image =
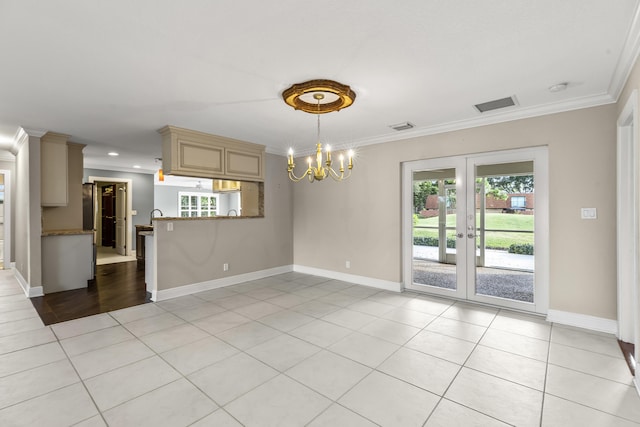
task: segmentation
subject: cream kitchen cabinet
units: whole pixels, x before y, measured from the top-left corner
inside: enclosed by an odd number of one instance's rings
[[[68,191],[68,149],[67,142],[69,135],[48,132],[41,137],[41,206],[50,207],[54,207],[67,206],[69,198]]]
[[[163,172],[167,174],[185,176],[235,180],[264,181],[264,146],[214,135],[171,126],[166,126],[158,131],[162,136],[162,158]]]

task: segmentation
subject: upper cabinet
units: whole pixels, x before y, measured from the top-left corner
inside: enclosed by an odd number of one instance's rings
[[[49,132],[41,137],[41,206],[67,206],[68,202],[68,150],[67,141],[69,137],[68,135]]]
[[[162,136],[163,144],[162,148],[163,156],[163,172],[167,174],[196,177],[238,180],[264,181],[264,160],[265,146],[171,126],[166,126],[158,131]]]

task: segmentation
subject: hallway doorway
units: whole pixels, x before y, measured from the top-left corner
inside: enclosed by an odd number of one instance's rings
[[[132,212],[131,208],[133,188],[132,180],[121,178],[88,176],[88,182],[96,184],[96,193],[94,209],[95,229],[95,240],[97,247],[96,265],[102,265],[136,260],[133,250],[133,241]]]

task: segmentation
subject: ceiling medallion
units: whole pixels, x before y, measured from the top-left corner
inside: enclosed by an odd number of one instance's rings
[[[332,166],[331,149],[327,144],[325,151],[327,160],[323,160],[323,152],[320,140],[320,114],[336,111],[351,105],[355,99],[355,93],[347,86],[331,80],[314,80],[296,84],[285,90],[282,95],[285,102],[296,110],[300,110],[317,115],[317,139],[315,161],[314,166],[312,157],[307,158],[308,167],[302,176],[296,176],[294,172],[295,167],[293,149],[289,148],[287,169],[289,178],[295,183],[307,177],[310,182],[320,181],[329,176],[336,181],[341,181],[350,177],[353,166],[353,150],[349,150],[348,155],[347,171],[345,175],[345,157],[343,153],[339,154],[340,167],[337,172]]]
[[[283,98],[286,103],[295,109],[314,114],[322,114],[340,110],[348,107],[354,103],[356,95],[349,86],[330,80],[318,79],[292,85],[282,93]],[[318,93],[324,95],[320,103],[313,95]]]

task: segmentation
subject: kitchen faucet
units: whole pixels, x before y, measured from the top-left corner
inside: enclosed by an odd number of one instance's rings
[[[155,208],[157,209],[153,209],[150,213],[150,225],[152,225],[152,222],[154,217],[153,215],[155,211],[158,211],[160,214],[160,216],[163,216],[163,212],[159,209]]]
[[[237,210],[235,209],[231,209],[227,212],[227,216],[230,216],[230,213],[233,211],[235,215],[233,216],[238,216]]]

